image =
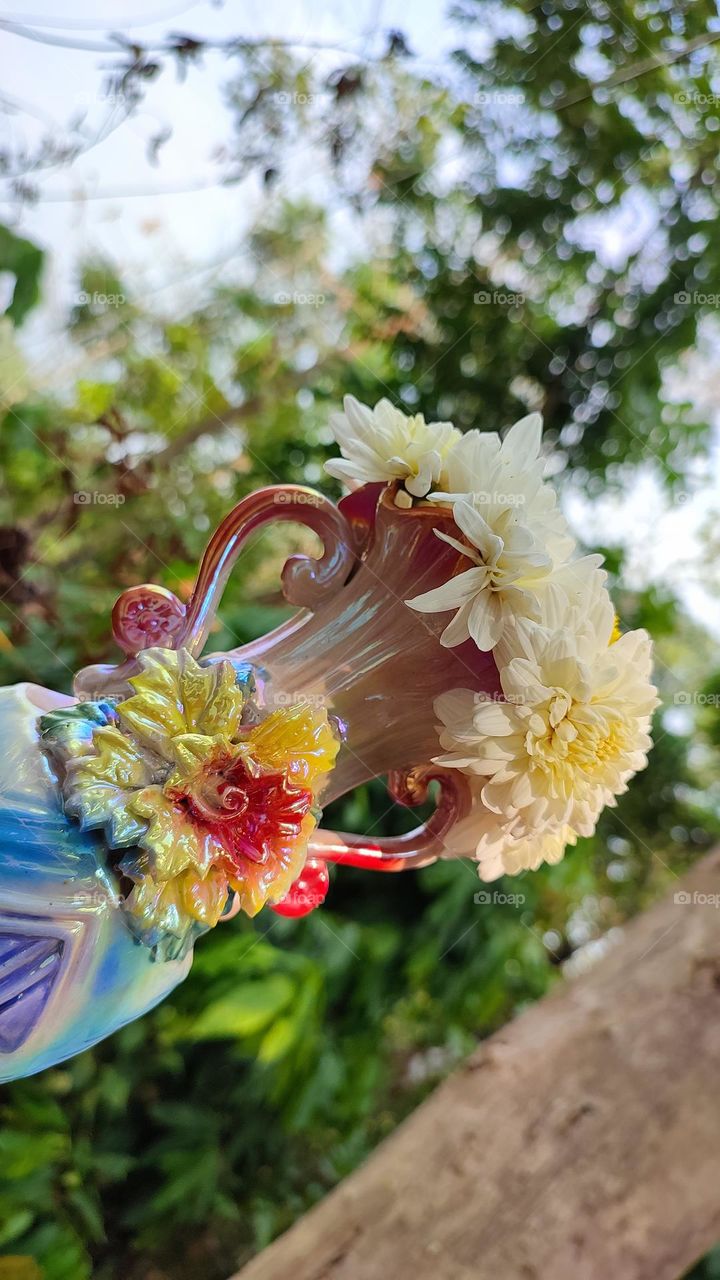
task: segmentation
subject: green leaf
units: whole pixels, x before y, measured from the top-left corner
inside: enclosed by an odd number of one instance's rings
[[[285,1016],[276,1021],[262,1039],[257,1053],[258,1061],[266,1063],[272,1063],[286,1056],[294,1046],[301,1030],[297,1018],[290,1016]]]
[[[113,404],[116,394],[116,387],[113,383],[95,382],[87,380],[79,380],[76,389],[76,410],[78,415],[83,421],[91,423],[97,421]]]
[[[4,1179],[19,1179],[56,1161],[66,1153],[68,1144],[64,1135],[52,1132],[35,1134],[7,1129],[0,1131],[0,1165]]]
[[[16,1240],[31,1226],[34,1219],[34,1213],[29,1209],[20,1209],[4,1217],[0,1224],[0,1249],[15,1240]],[[0,1271],[0,1280],[2,1276],[2,1271]]]
[[[91,1266],[89,1256],[76,1232],[66,1223],[56,1221],[48,1223],[34,1231],[28,1239],[26,1247],[30,1249],[33,1257],[39,1265],[39,1272],[43,1280],[91,1280]]]
[[[291,980],[283,975],[277,974],[255,981],[238,984],[232,994],[209,1005],[199,1017],[188,1023],[181,1038],[197,1040],[247,1037],[263,1029],[283,1011],[293,998],[295,987]]]
[[[15,276],[15,284],[11,301],[5,313],[16,325],[20,325],[29,311],[36,305],[40,295],[40,280],[44,259],[44,251],[30,241],[18,236],[4,225],[0,225],[0,271],[8,272]]]

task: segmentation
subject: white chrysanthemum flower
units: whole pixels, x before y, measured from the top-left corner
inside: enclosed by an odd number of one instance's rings
[[[577,843],[577,834],[567,825],[540,831],[530,836],[516,837],[510,834],[514,824],[513,820],[505,821],[485,808],[482,802],[483,777],[468,775],[472,804],[469,813],[451,828],[444,839],[444,857],[472,857],[477,863],[480,880],[490,883],[503,875],[515,875],[527,870],[537,870],[544,862],[553,865],[562,860],[567,847]]]
[[[472,430],[463,435],[452,448],[447,458],[445,491],[434,491],[430,496],[433,501],[444,502],[469,501],[490,525],[508,509],[514,511],[518,521],[532,529],[534,536],[542,542],[555,563],[565,561],[575,548],[564,517],[557,506],[557,497],[553,488],[544,481],[544,465],[541,455],[542,419],[540,413],[533,413],[515,423],[501,440],[497,434]]]
[[[552,829],[541,833],[536,836],[510,840],[505,843],[500,857],[493,861],[489,859],[480,861],[479,868],[480,878],[485,881],[493,880],[504,874],[516,875],[526,870],[536,870],[543,864],[555,865],[563,859],[567,847],[577,844],[577,834],[566,824],[556,830]]]
[[[479,840],[474,855],[478,862],[478,873],[481,880],[491,882],[503,875],[515,876],[526,870],[536,870],[543,864],[555,865],[563,859],[567,847],[576,845],[578,835],[564,823],[560,828],[542,831],[530,837],[513,838],[505,836],[493,842]]]
[[[384,398],[372,409],[360,404],[353,396],[345,396],[344,412],[331,415],[331,427],[344,459],[330,461],[324,465],[327,473],[350,485],[401,480],[409,494],[418,498],[425,497],[433,487],[445,483],[445,464],[449,451],[460,438],[460,433],[449,423],[427,423],[421,414],[408,416]]]
[[[650,682],[650,639],[644,631],[629,632],[608,646],[597,645],[587,630],[578,637],[570,624],[558,631],[518,621],[515,655],[507,638],[500,678],[506,702],[487,702],[470,690],[457,690],[436,700],[435,709],[444,726],[439,737],[446,753],[437,760],[483,779],[479,795],[486,810],[478,840],[478,856],[488,855],[510,841],[526,841],[567,826],[580,835],[592,835],[599,812],[626,790],[629,778],[646,764],[651,713],[657,704],[656,691]]]
[[[618,636],[615,611],[606,586],[607,575],[602,567],[602,557],[596,553],[560,566],[550,575],[535,584],[536,618],[547,631],[569,631],[575,636],[578,653],[602,651]],[[499,671],[517,656],[534,657],[536,642],[528,618],[518,615],[511,620],[494,652]]]
[[[548,576],[552,569],[552,561],[542,545],[536,542],[530,530],[518,522],[510,508],[496,518],[492,527],[470,503],[462,500],[455,503],[453,511],[456,524],[472,545],[468,546],[438,529],[436,534],[470,560],[472,567],[451,578],[441,586],[406,601],[412,608],[421,612],[442,612],[456,609],[457,613],[442,633],[441,642],[446,647],[458,645],[471,636],[480,650],[492,650],[502,637],[507,619],[516,615],[538,616],[534,595],[537,581]]]
[[[454,520],[470,545],[465,545],[440,531],[436,532],[471,561],[472,566],[438,588],[406,601],[410,606],[422,612],[458,611],[440,638],[445,647],[457,645],[471,636],[481,650],[490,650],[500,643],[508,623],[518,616],[543,621],[545,598],[564,598],[564,582],[581,581],[599,562],[595,557],[576,562],[569,577],[555,577],[575,547],[563,517],[557,508],[554,491],[543,482],[540,458],[541,418],[535,413],[515,424],[501,443],[498,436],[471,431],[454,446],[447,459],[448,492],[432,492],[431,500],[452,503]]]

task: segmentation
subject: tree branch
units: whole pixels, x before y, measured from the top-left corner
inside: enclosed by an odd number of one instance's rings
[[[229,407],[220,414],[211,413],[189,427],[179,435],[171,440],[168,445],[149,459],[154,466],[159,463],[165,466],[183,453],[194,443],[204,435],[214,434],[233,423],[241,422],[251,417],[260,410],[262,403],[260,397],[252,397],[241,405]]]

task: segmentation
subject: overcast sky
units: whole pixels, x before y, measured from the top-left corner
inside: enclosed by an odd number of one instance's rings
[[[74,258],[91,250],[151,269],[158,284],[184,260],[196,268],[236,253],[243,229],[252,219],[252,182],[222,187],[223,168],[214,157],[215,150],[230,136],[231,114],[222,106],[222,86],[232,76],[233,66],[219,53],[211,54],[180,83],[171,64],[149,88],[145,100],[133,116],[68,168],[52,168],[32,177],[40,189],[40,204],[24,209],[19,218],[26,233],[58,252],[51,287],[61,290]],[[106,2],[49,0],[37,14],[29,3],[12,16],[48,39],[95,45],[116,29],[148,43],[171,32],[220,38],[236,35],[334,42],[350,56],[384,49],[388,30],[398,28],[407,34],[414,53],[437,64],[452,41],[452,28],[443,20],[444,0],[330,0],[244,0],[218,5],[205,0],[182,4],[149,4],[145,18],[133,23],[142,7],[136,0]],[[103,98],[104,69],[114,61],[108,54],[32,42],[6,29],[0,32],[0,57],[3,66],[4,132],[14,148],[36,145],[44,133],[83,111],[89,137],[122,119],[123,107]],[[172,133],[154,168],[148,157],[148,141],[171,125]],[[302,51],[309,64],[338,66],[338,55],[308,48]],[[18,210],[4,207],[3,216],[17,218]]]

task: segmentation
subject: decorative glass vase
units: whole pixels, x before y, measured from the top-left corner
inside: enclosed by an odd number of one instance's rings
[[[437,536],[436,529],[460,535],[449,510],[434,505],[398,507],[395,486],[367,485],[336,504],[309,488],[291,485],[268,487],[241,501],[220,526],[203,556],[194,589],[186,606],[165,589],[149,583],[130,589],[120,597],[113,611],[113,633],[129,660],[119,667],[97,666],[83,669],[74,680],[78,698],[117,696],[125,692],[139,653],[150,647],[184,648],[197,657],[203,650],[231,570],[244,544],[260,527],[280,519],[311,527],[323,540],[322,557],[292,556],[282,571],[284,596],[299,612],[272,632],[225,655],[255,668],[266,708],[306,701],[325,707],[339,727],[341,749],[321,797],[324,805],[374,777],[388,775],[392,794],[405,803],[422,803],[430,780],[439,781],[443,797],[434,821],[401,841],[407,866],[442,852],[442,838],[470,804],[463,776],[431,764],[439,748],[433,708],[434,698],[455,687],[471,688],[491,698],[502,697],[494,658],[469,640],[450,650],[439,643],[447,616],[419,614],[404,601],[443,582],[467,566],[458,552]],[[398,844],[380,839],[364,846],[363,839],[320,830],[310,844],[311,853],[337,862],[345,839],[355,865],[380,866],[384,850],[395,864]]]
[[[465,775],[431,763],[439,748],[432,703],[443,692],[463,686],[497,698],[500,684],[493,657],[469,642],[448,650],[439,641],[446,618],[415,612],[404,601],[441,584],[464,567],[460,553],[436,535],[438,529],[460,536],[449,511],[434,505],[405,506],[395,486],[367,485],[335,504],[307,487],[278,485],[250,495],[230,513],[208,544],[187,606],[164,588],[146,584],[124,591],[113,610],[113,635],[126,657],[118,666],[88,666],[76,676],[74,700],[29,685],[3,690],[2,748],[12,781],[0,794],[0,834],[3,862],[0,884],[0,1080],[37,1071],[86,1047],[153,1005],[187,974],[193,949],[164,950],[130,923],[123,907],[132,867],[148,870],[129,841],[76,803],[75,780],[118,734],[116,706],[131,698],[146,657],[171,651],[188,664],[201,656],[228,577],[240,551],[254,531],[274,520],[297,521],[318,533],[323,545],[320,557],[291,556],[281,573],[285,597],[298,610],[288,622],[248,645],[201,661],[205,675],[231,663],[254,690],[232,748],[242,752],[243,735],[284,709],[308,708],[331,727],[335,744],[316,799],[324,805],[372,778],[386,775],[392,797],[409,806],[425,801],[431,781],[439,784],[435,810],[429,820],[405,836],[373,839],[316,826],[317,806],[292,828],[308,833],[293,883],[278,897],[254,865],[270,907],[287,915],[303,915],[325,896],[328,862],[394,871],[425,864],[442,855],[449,831],[470,809],[470,796]],[[204,775],[202,806],[196,777],[183,793],[171,792],[186,819],[202,815],[219,848],[229,849],[232,823],[247,819],[249,777],[259,769],[251,760],[240,784],[237,760],[231,777],[223,763]],[[243,896],[229,889],[218,909],[230,919]],[[131,766],[114,762],[113,785],[126,784]],[[294,818],[280,815],[274,830],[288,832]],[[158,756],[148,777],[157,784]]]

